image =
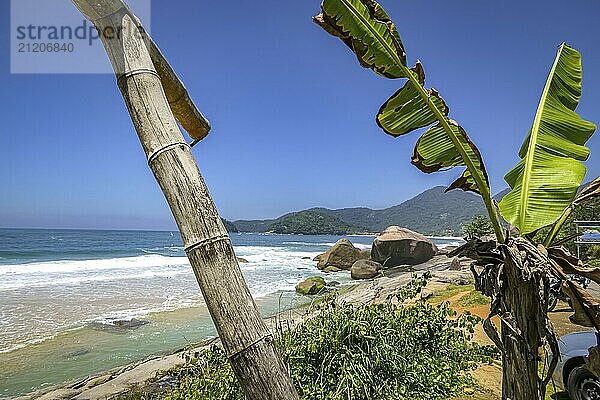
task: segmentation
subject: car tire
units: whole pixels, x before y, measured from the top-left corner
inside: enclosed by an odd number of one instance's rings
[[[569,373],[566,386],[571,400],[600,400],[600,380],[593,374],[583,366],[578,366]]]

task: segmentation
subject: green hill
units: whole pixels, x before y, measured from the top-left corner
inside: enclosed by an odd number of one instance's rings
[[[438,186],[427,190],[411,199],[392,207],[378,210],[362,207],[337,209],[315,208],[285,215],[277,219],[261,220],[240,220],[232,222],[240,232],[261,232],[274,231],[278,233],[289,233],[293,231],[300,233],[314,232],[316,234],[325,234],[335,231],[352,233],[363,232],[379,232],[391,225],[399,225],[428,235],[460,235],[462,226],[471,221],[474,216],[481,215],[486,215],[485,207],[480,197],[472,193],[455,190],[446,193],[444,186]],[[334,217],[334,220],[322,218],[323,215]],[[298,218],[294,216],[300,214]]]
[[[402,226],[421,233],[433,235],[459,235],[463,225],[471,221],[474,216],[486,214],[484,203],[479,196],[472,193],[455,190],[446,193],[444,186],[438,186],[430,189],[398,205],[379,210],[373,210],[366,208],[350,208],[334,210],[320,209],[314,209],[332,215],[349,224],[363,226],[374,232],[379,232],[391,225]]]
[[[341,235],[360,233],[366,232],[367,230],[352,226],[331,215],[311,210],[307,210],[288,214],[271,223],[268,230],[274,233],[285,234],[318,234]]]

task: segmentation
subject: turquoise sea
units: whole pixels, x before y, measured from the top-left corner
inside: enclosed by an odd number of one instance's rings
[[[205,308],[200,292],[184,252],[178,232],[160,231],[121,231],[0,229],[0,398],[9,398],[41,388],[102,371],[155,354],[173,351],[191,343],[206,339],[214,334],[214,328]],[[237,256],[249,261],[240,265],[252,293],[265,317],[308,301],[294,293],[294,286],[306,277],[319,274],[312,257],[325,251],[341,237],[335,236],[244,234],[231,234]],[[148,321],[146,325],[134,330],[124,331],[112,329],[117,321],[134,319]],[[373,236],[351,236],[350,240],[359,248],[370,248]],[[326,275],[326,279],[346,283],[351,281],[347,272]],[[460,238],[433,238],[438,246],[460,243]]]

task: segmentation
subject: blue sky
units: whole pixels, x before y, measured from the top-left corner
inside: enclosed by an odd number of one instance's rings
[[[364,206],[381,208],[397,204],[430,187],[450,183],[460,171],[425,176],[409,164],[410,156],[417,134],[395,139],[383,134],[373,121],[379,106],[404,82],[387,80],[359,66],[349,49],[310,21],[319,8],[319,1],[152,1],[152,34],[213,126],[211,135],[193,150],[222,216],[230,219],[275,217],[289,211],[315,206],[336,207]],[[11,75],[9,57],[9,1],[0,2],[2,21],[0,36],[1,127],[0,134],[0,226],[171,229],[173,225],[171,214],[150,172],[112,75]],[[517,151],[531,124],[543,85],[559,44],[564,41],[582,51],[584,66],[584,91],[578,112],[585,118],[600,123],[600,50],[598,46],[600,3],[596,0],[578,0],[567,3],[558,0],[492,2],[473,0],[412,2],[385,0],[381,2],[396,23],[412,64],[418,57],[426,67],[428,85],[438,89],[451,108],[451,116],[463,125],[484,155],[494,193],[506,187],[502,176],[517,162]],[[600,133],[589,144],[588,178],[600,175]]]

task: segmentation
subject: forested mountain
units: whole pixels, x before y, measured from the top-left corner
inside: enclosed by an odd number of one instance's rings
[[[367,229],[355,227],[342,221],[334,216],[324,213],[312,210],[302,211],[288,214],[274,221],[269,227],[270,232],[282,234],[317,234],[340,235],[363,233],[367,232]]]
[[[480,197],[472,193],[455,190],[445,193],[443,185],[430,189],[398,205],[378,210],[362,207],[337,209],[315,208],[285,215],[277,219],[265,220],[239,220],[232,222],[240,232],[267,232],[286,233],[325,234],[335,231],[345,233],[378,232],[391,225],[399,225],[425,234],[436,235],[460,235],[462,226],[478,215],[486,215],[485,207]],[[330,216],[336,219],[328,219],[323,216]]]

